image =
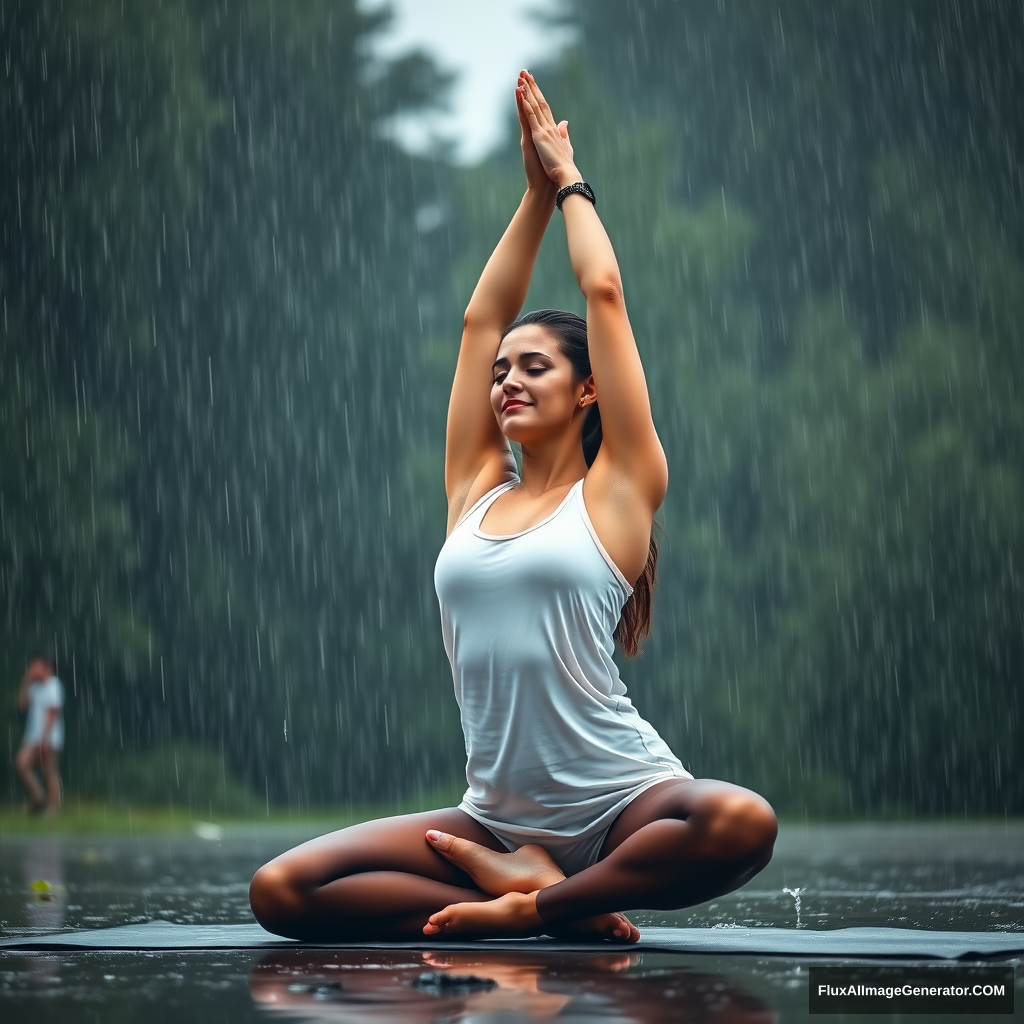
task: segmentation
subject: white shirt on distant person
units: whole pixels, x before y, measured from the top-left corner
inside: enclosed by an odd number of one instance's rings
[[[62,749],[64,741],[64,728],[62,712],[64,701],[64,687],[55,675],[43,681],[32,683],[29,687],[29,707],[23,745],[28,746],[37,744],[42,740],[48,712],[51,708],[56,709],[57,714],[48,736],[48,745],[55,750]]]

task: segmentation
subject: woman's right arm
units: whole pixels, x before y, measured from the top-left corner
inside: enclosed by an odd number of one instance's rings
[[[19,712],[24,713],[28,710],[29,702],[29,689],[31,684],[34,680],[34,675],[31,664],[26,670],[23,676],[19,690],[17,704]]]
[[[515,468],[509,443],[499,428],[490,401],[494,361],[502,332],[516,319],[525,300],[540,244],[555,207],[556,188],[538,159],[518,92],[517,103],[523,135],[522,144],[528,187],[516,213],[485,266],[465,312],[461,345],[450,400],[446,436],[445,487],[449,502],[450,526],[458,517],[473,484],[484,470],[495,474],[494,486]]]

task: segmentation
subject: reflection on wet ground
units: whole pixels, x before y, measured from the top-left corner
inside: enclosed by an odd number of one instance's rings
[[[538,957],[516,952],[433,953],[426,951],[381,951],[278,950],[273,952],[26,954],[0,956],[0,1018],[6,1024],[143,1021],[149,1024],[188,1020],[188,1024],[302,1022],[482,1024],[521,1024],[541,1020],[627,1024],[771,1024],[807,1019],[807,962],[757,957],[688,956],[660,953],[560,953]],[[949,982],[949,962],[930,962],[926,971],[936,983]],[[1017,961],[1016,1006],[1024,1006],[1024,977]],[[878,1024],[898,1019],[876,1014],[866,1019]]]
[[[579,1021],[764,1021],[803,1018],[807,1013],[806,960],[604,952],[585,954],[470,953],[297,951],[271,952],[0,954],[0,1021],[95,1020],[204,1020],[417,1021],[511,1022],[550,1018]],[[772,864],[739,892],[678,913],[640,912],[630,915],[640,927],[652,924],[723,927],[770,925],[815,930],[865,924],[960,930],[1024,930],[1024,822],[994,825],[802,826],[784,828]],[[298,830],[235,828],[188,836],[116,838],[0,836],[0,933],[5,937],[162,919],[184,923],[250,922],[246,893],[252,871],[270,857],[308,836]],[[1024,988],[1018,988],[1017,1003],[1024,1017]]]
[[[364,956],[323,952],[310,956],[285,951],[262,957],[250,973],[249,988],[253,1003],[279,1019],[362,1022],[390,1019],[415,1022],[558,1018],[562,1021],[625,1021],[648,1022],[713,1019],[748,1024],[765,1024],[778,1019],[768,1003],[729,977],[675,964],[644,968],[645,954],[561,954],[538,958],[527,954],[419,953],[383,962]]]
[[[350,1024],[436,1022],[475,1024],[545,1020],[647,1024],[712,1020],[740,1024],[767,1024],[781,1019],[773,1003],[807,1004],[802,976],[789,965],[772,966],[766,961],[736,970],[731,961],[673,957],[665,954],[553,954],[540,958],[518,953],[439,953],[404,951],[389,954],[307,950],[210,954],[28,955],[4,963],[0,1017],[6,1022],[62,1020],[147,1020],[147,1024],[187,1018],[191,1024],[212,1021],[336,1021]],[[46,961],[44,972],[25,967],[29,961]],[[45,974],[49,988],[39,987]]]

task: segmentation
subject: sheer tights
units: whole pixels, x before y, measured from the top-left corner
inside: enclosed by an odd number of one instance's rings
[[[493,899],[475,886],[467,874],[432,849],[424,836],[427,829],[437,829],[505,854],[506,848],[483,826],[456,807],[367,821],[309,841],[279,856],[258,870],[250,885],[250,901],[255,918],[270,931],[290,938],[326,941],[430,939],[421,931],[429,916],[452,904]],[[670,779],[649,788],[621,812],[606,837],[597,863],[539,891],[536,910],[547,926],[558,926],[608,912],[636,909],[677,909],[707,901],[742,886],[770,861],[777,830],[775,815],[763,797],[741,787],[711,779],[688,780]]]

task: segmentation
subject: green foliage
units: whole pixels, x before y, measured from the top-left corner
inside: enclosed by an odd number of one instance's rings
[[[2,569],[3,616],[0,620],[0,669],[8,680],[19,681],[29,656],[39,651],[54,651],[60,660],[61,673],[71,678],[76,663],[115,661],[130,679],[136,675],[153,641],[148,622],[136,615],[131,591],[139,563],[128,512],[120,484],[134,457],[130,447],[117,444],[106,417],[94,410],[62,406],[45,382],[34,376],[26,362],[11,359],[12,380],[0,412],[0,565]],[[0,714],[9,734],[21,732],[14,718],[14,701],[3,701]]]
[[[348,0],[302,4],[75,0],[3,9],[10,58],[0,79],[0,131],[10,144],[0,178],[0,374],[0,671],[15,682],[30,649],[55,648],[69,686],[67,780],[85,794],[240,812],[251,803],[389,799],[457,784],[465,758],[432,587],[433,562],[444,536],[443,441],[462,308],[524,189],[517,141],[476,169],[411,158],[389,141],[389,123],[436,103],[447,81],[423,54],[374,62],[367,44],[388,18]],[[1024,451],[1021,215],[1014,158],[1024,133],[1007,100],[1024,87],[1012,42],[1022,28],[1019,6],[994,1],[958,8],[906,0],[791,0],[646,4],[590,0],[563,5],[582,41],[541,78],[555,110],[564,117],[622,265],[627,302],[671,472],[652,639],[622,671],[638,703],[694,773],[748,784],[791,813],[1018,812],[1024,804],[1021,715]],[[582,309],[557,215],[542,249],[526,306]]]
[[[8,679],[17,679],[32,646],[56,646],[68,686],[69,766],[90,764],[89,753],[111,741],[131,751],[184,736],[222,750],[261,792],[294,801],[394,790],[397,777],[376,764],[376,748],[395,739],[404,789],[411,771],[423,782],[451,777],[461,747],[455,715],[434,712],[439,696],[405,682],[422,668],[413,629],[393,644],[390,617],[434,622],[436,615],[408,582],[423,554],[421,522],[400,523],[408,400],[407,355],[422,316],[406,294],[441,271],[408,244],[406,225],[437,190],[430,171],[385,139],[384,120],[437,103],[446,81],[422,54],[374,63],[365,44],[388,16],[360,11],[355,2],[305,4],[301,12],[272,3],[168,4],[83,0],[66,4],[18,5],[2,15],[12,57],[0,82],[3,137],[16,140],[0,186],[4,224],[0,264],[4,309],[3,377],[21,389],[4,402],[2,543]],[[52,475],[58,448],[67,448],[69,470]],[[424,758],[432,742],[443,753],[435,767]],[[29,550],[40,568],[26,573]]]
[[[166,211],[189,203],[199,141],[220,114],[205,101],[190,54],[189,24],[175,8],[81,0],[65,4],[15,5],[4,12],[4,33],[10,44],[5,76],[0,81],[0,134],[10,141],[0,182],[0,216],[8,227],[0,241],[0,291],[3,295],[0,360],[3,385],[0,485],[5,516],[0,524],[0,554],[7,611],[0,632],[5,678],[19,679],[28,653],[37,648],[54,650],[63,676],[81,684],[87,734],[150,714],[139,692],[140,677],[152,669],[153,627],[146,606],[145,561],[132,482],[147,470],[139,456],[143,419],[138,370],[156,342],[150,303],[161,260],[148,275],[138,259],[145,252],[149,268],[166,235]]]
[[[100,800],[116,810],[128,807],[159,807],[176,809],[191,817],[206,818],[221,815],[253,815],[264,811],[265,801],[256,799],[228,767],[224,757],[194,744],[179,743],[158,745],[146,751],[112,756],[105,750],[90,763],[79,752],[78,763],[74,765],[72,799]]]
[[[1001,197],[997,180],[967,180],[913,134],[928,114],[886,116],[882,132],[855,119],[857,64],[864,51],[839,40],[835,24],[846,25],[864,47],[872,30],[854,5],[833,4],[837,22],[816,21],[807,4],[750,5],[746,22],[709,5],[600,5],[573,8],[584,29],[583,45],[543,79],[554,109],[569,119],[575,148],[623,267],[627,301],[671,472],[653,635],[643,661],[622,666],[637,700],[693,771],[750,785],[790,812],[996,811],[1020,806],[1019,693],[1022,537],[1016,514],[1024,477],[1021,438],[1020,262],[988,212]],[[464,295],[513,205],[514,186],[487,166],[467,189],[465,217],[479,225],[455,278]],[[526,304],[581,309],[556,222]],[[982,27],[972,16],[968,35],[976,49],[945,54],[958,67],[980,60]],[[748,70],[751,94],[716,73],[722,62]],[[839,157],[817,172],[806,161],[813,149]],[[680,68],[675,42],[686,39],[696,61]],[[884,17],[899,26],[912,5],[890,5]],[[510,151],[500,171],[517,181],[516,155]],[[932,41],[942,19],[929,13],[925,37]],[[891,75],[870,57],[881,89]],[[642,40],[644,61],[621,41]],[[587,68],[615,69],[597,79]]]

